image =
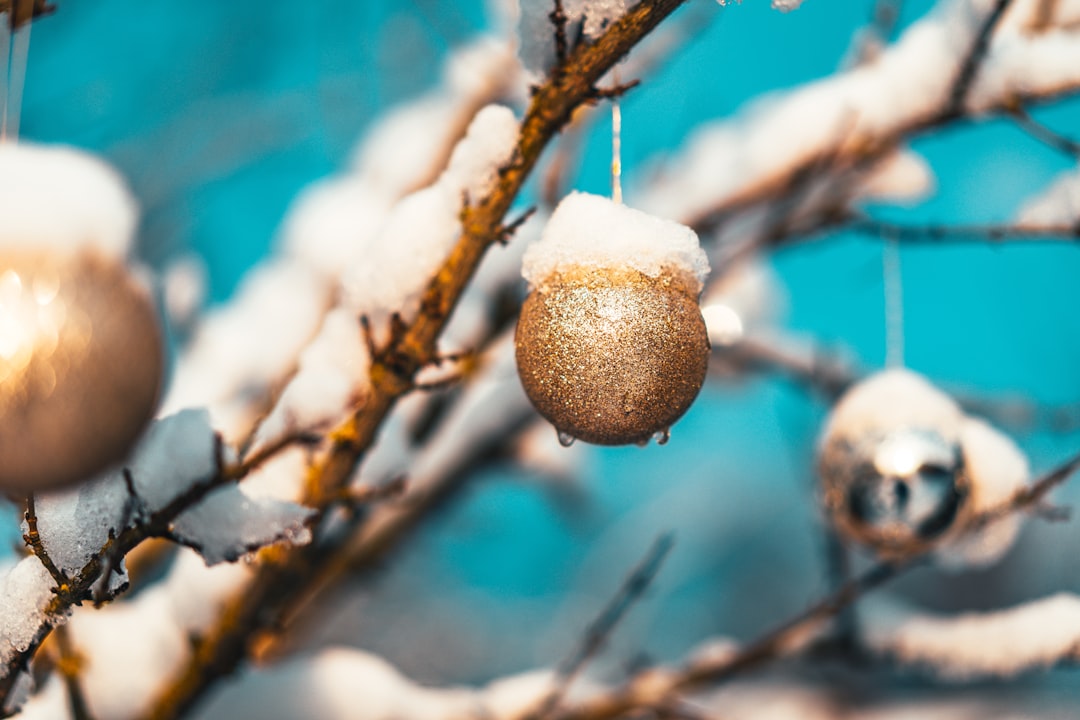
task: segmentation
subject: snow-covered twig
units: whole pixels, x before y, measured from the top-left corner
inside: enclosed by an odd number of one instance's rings
[[[1072,665],[1080,661],[1080,597],[1069,593],[1060,593],[1002,610],[966,613],[954,617],[931,615],[889,606],[881,607],[871,604],[865,617],[866,645],[869,650],[892,661],[901,667],[933,672],[935,677],[957,681],[972,681],[991,678],[1011,678],[1026,672],[1048,669],[1060,665]]]

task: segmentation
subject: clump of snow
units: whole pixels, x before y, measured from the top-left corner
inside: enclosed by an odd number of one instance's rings
[[[914,203],[925,198],[934,190],[935,178],[929,165],[923,157],[911,151],[906,150],[892,153],[877,165],[859,187],[859,193],[861,198],[885,201]]]
[[[205,407],[209,409],[213,424],[226,438],[237,439],[250,431],[249,425],[271,387],[279,382],[293,366],[299,353],[317,331],[329,303],[330,293],[319,273],[295,261],[278,260],[264,265],[248,275],[229,304],[213,310],[202,319],[187,350],[179,360],[161,412],[166,415],[188,407]]]
[[[172,604],[165,587],[159,585],[147,589],[132,602],[116,602],[97,610],[77,612],[68,625],[70,640],[76,652],[90,659],[80,670],[80,684],[93,717],[122,719],[137,717],[145,712],[147,704],[160,691],[162,679],[170,677],[178,671],[190,647],[189,635],[178,624],[171,614]]]
[[[24,651],[29,647],[40,627],[47,623],[46,609],[53,597],[54,580],[36,556],[29,556],[0,571],[0,666],[5,665],[18,653]]]
[[[865,637],[870,648],[904,665],[924,667],[945,680],[968,681],[990,678],[1010,678],[1027,671],[1049,668],[1060,662],[1080,660],[1080,599],[1073,594],[1061,593],[1008,609],[984,613],[968,613],[953,617],[941,617],[894,610],[887,615],[878,612],[865,626]]]
[[[188,255],[172,261],[166,268],[162,276],[162,282],[165,308],[171,323],[178,326],[188,326],[194,319],[205,298],[207,282],[207,270],[205,264],[198,256]]]
[[[787,302],[784,288],[769,264],[755,256],[747,260],[726,267],[722,276],[711,282],[701,301],[701,312],[707,328],[710,341],[714,347],[734,344],[749,334],[760,331],[772,324],[782,315]]]
[[[297,371],[283,391],[274,408],[257,430],[255,449],[291,431],[318,428],[337,421],[346,412],[366,397],[369,380],[370,357],[365,342],[361,325],[355,314],[342,308],[337,308],[326,315],[320,332],[301,354]]]
[[[771,4],[772,8],[786,13],[798,9],[804,0],[772,0]]]
[[[391,313],[400,313],[407,322],[418,311],[420,297],[460,234],[459,218],[466,196],[475,203],[483,198],[496,183],[498,169],[510,159],[516,143],[518,123],[510,109],[499,106],[489,106],[476,115],[466,135],[455,148],[449,166],[436,183],[404,198],[395,206],[377,239],[373,243],[363,262],[347,273],[344,279],[349,305],[356,312],[368,314],[376,323]]]
[[[483,706],[491,717],[513,719],[529,717],[555,688],[557,680],[553,671],[542,669],[498,679],[489,684],[483,691]]]
[[[74,488],[58,493],[42,494],[34,497],[38,529],[44,548],[55,565],[70,576],[81,569],[94,555],[98,554],[112,532],[118,531],[124,523],[133,519],[124,517],[125,508],[131,507],[127,490],[120,474],[111,472]],[[22,527],[27,530],[25,520]]]
[[[1073,170],[1063,174],[1053,183],[1041,193],[1024,204],[1017,215],[1018,222],[1023,225],[1039,226],[1072,225],[1080,223],[1080,170]]]
[[[1026,457],[1011,439],[983,421],[975,418],[965,418],[961,432],[961,446],[967,471],[972,481],[968,502],[972,512],[982,515],[1004,505],[1027,484],[1030,478],[1030,468]],[[941,565],[947,568],[965,568],[983,566],[997,561],[1013,544],[1020,528],[1021,518],[1014,514],[1000,519],[974,534],[964,534],[935,552],[935,557]]]
[[[264,720],[291,720],[302,716],[323,720],[394,720],[402,717],[417,720],[445,720],[483,715],[473,691],[463,688],[426,688],[409,680],[383,659],[362,651],[342,648],[331,648],[311,657],[302,657],[262,670],[251,672],[217,692],[195,716],[199,720],[233,719],[239,717],[258,717]]]
[[[444,149],[453,143],[476,109],[487,103],[518,93],[525,84],[521,78],[521,71],[511,47],[505,42],[482,38],[449,55],[444,72],[445,85],[438,91],[411,102],[389,113],[370,131],[354,152],[352,169],[367,182],[394,198],[418,188],[442,169],[435,165],[443,156]]]
[[[306,188],[294,202],[286,217],[282,231],[284,247],[290,255],[300,258],[313,268],[336,280],[344,269],[361,262],[372,240],[380,230],[394,199],[384,189],[372,184],[365,176],[346,175],[316,182]]]
[[[49,246],[69,252],[90,247],[110,257],[124,258],[130,247],[136,222],[136,204],[120,175],[109,165],[88,153],[71,147],[38,145],[29,143],[0,142],[0,248],[28,247],[38,249]]]
[[[823,434],[823,443],[841,438],[881,433],[891,429],[907,427],[932,429],[948,442],[959,441],[964,416],[958,404],[947,395],[933,386],[923,377],[907,369],[890,369],[876,374],[856,385],[843,396],[832,412]]]
[[[244,555],[272,543],[283,540],[298,546],[310,542],[311,534],[306,524],[315,511],[297,504],[266,497],[251,497],[239,486],[232,484],[214,490],[199,504],[183,513],[172,523],[170,530],[177,539],[196,550],[208,565],[224,562],[234,562]]]
[[[152,513],[163,508],[194,485],[215,478],[218,469],[217,438],[211,425],[208,411],[193,408],[154,422],[142,437],[125,466],[129,471],[136,491],[146,510]]]
[[[519,124],[510,108],[499,105],[489,105],[479,111],[471,123],[465,136],[454,148],[447,167],[437,184],[444,186],[447,192],[456,195],[463,195],[475,202],[481,200],[494,189],[498,181],[498,172],[510,159],[517,142]]]
[[[631,268],[651,277],[657,277],[670,268],[681,270],[697,281],[696,292],[700,292],[709,270],[708,261],[693,230],[681,224],[659,218],[596,195],[574,192],[562,200],[552,215],[539,242],[533,243],[526,251],[523,262],[523,275],[532,287],[540,285],[553,274],[583,267],[606,267]]]
[[[524,65],[530,70],[539,73],[546,73],[554,67],[556,61],[555,26],[550,17],[555,5],[551,0],[521,0],[519,26],[519,53]],[[566,19],[566,35],[570,42],[579,35],[588,40],[594,40],[600,37],[607,28],[626,13],[629,3],[625,0],[564,0],[563,9]]]
[[[216,437],[205,410],[188,410],[152,423],[123,465],[129,471],[136,496],[131,497],[122,468],[113,469],[90,481],[70,490],[36,496],[35,503],[38,529],[44,548],[58,568],[70,575],[81,569],[91,558],[99,553],[111,535],[139,521],[143,515],[160,510],[197,483],[211,480],[217,473]],[[119,574],[110,583],[122,583],[125,579],[121,568],[111,568]]]

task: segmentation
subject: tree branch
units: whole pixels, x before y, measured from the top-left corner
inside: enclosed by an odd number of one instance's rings
[[[971,88],[988,51],[993,33],[1012,0],[996,0],[994,6],[979,30],[972,45],[961,66],[951,90],[948,102],[945,108],[945,114],[957,116],[961,115]]]
[[[566,125],[575,109],[594,95],[597,82],[616,62],[686,0],[642,0],[592,44],[578,44],[569,52],[565,65],[536,90],[521,125],[517,144],[510,162],[500,170],[499,185],[476,205],[466,205],[461,215],[462,234],[423,295],[420,314],[383,348],[376,348],[371,367],[371,391],[365,405],[330,433],[330,447],[308,472],[306,503],[322,506],[339,493],[374,440],[381,423],[400,397],[411,390],[416,373],[436,358],[436,342],[450,314],[488,247],[499,240],[504,218],[545,146]],[[217,679],[231,673],[247,655],[250,640],[261,630],[274,627],[278,615],[288,606],[293,595],[301,592],[306,580],[318,573],[335,553],[335,549],[317,541],[305,547],[267,550],[252,585],[226,606],[217,624],[210,629],[178,676],[166,684],[150,711],[150,717],[163,720],[181,717]]]

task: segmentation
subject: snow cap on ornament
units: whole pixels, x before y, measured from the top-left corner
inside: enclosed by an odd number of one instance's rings
[[[163,366],[162,335],[149,294],[124,265],[136,222],[135,203],[118,174],[102,161],[74,148],[0,142],[0,491],[25,492],[51,489],[89,478],[125,456],[151,417],[157,401]]]
[[[938,563],[947,567],[981,566],[996,561],[1012,545],[1020,526],[1016,517],[1007,517],[980,529],[970,527],[975,518],[1007,502],[1030,479],[1026,458],[1010,439],[981,420],[966,415],[956,402],[913,371],[893,368],[876,374],[850,388],[833,409],[819,443],[819,466],[827,515],[841,536],[869,547],[883,559],[892,560],[931,551]]]
[[[689,408],[704,382],[710,345],[697,301],[709,266],[695,233],[688,227],[643,213],[599,196],[573,192],[561,202],[553,214],[540,241],[528,247],[523,260],[523,274],[530,286],[516,330],[516,351],[519,373],[526,393],[537,410],[556,427],[565,443],[575,439],[602,445],[646,443],[652,436],[664,441],[669,427]]]

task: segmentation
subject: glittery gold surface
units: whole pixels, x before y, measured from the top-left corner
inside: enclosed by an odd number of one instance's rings
[[[537,410],[563,433],[591,443],[609,445],[643,442],[671,425],[689,408],[705,380],[709,350],[706,330],[689,278],[673,270],[655,279],[630,269],[584,268],[577,272],[556,274],[534,290],[524,302],[516,333],[517,367],[527,394]]]
[[[125,456],[152,415],[157,400],[163,367],[162,343],[156,316],[145,291],[135,285],[122,264],[90,254],[65,255],[47,252],[6,252],[0,255],[0,488],[21,491],[48,489],[84,479]]]

